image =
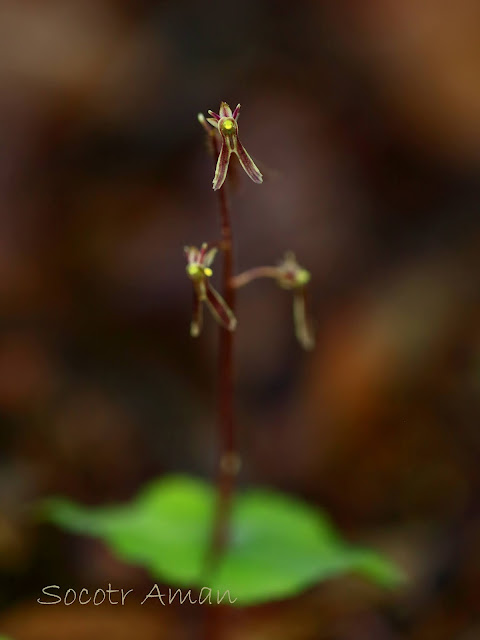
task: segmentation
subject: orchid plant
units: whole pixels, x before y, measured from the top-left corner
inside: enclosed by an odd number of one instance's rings
[[[220,225],[219,242],[185,247],[186,273],[193,287],[193,315],[190,326],[190,335],[197,338],[201,333],[205,305],[219,326],[218,421],[219,456],[216,486],[185,476],[163,477],[150,483],[130,504],[100,508],[86,508],[63,499],[51,499],[46,506],[46,513],[51,520],[72,531],[102,538],[121,559],[146,567],[155,576],[174,586],[205,589],[229,590],[237,606],[260,603],[296,595],[312,584],[344,573],[355,572],[379,584],[389,586],[397,584],[402,574],[389,560],[374,552],[345,542],[336,531],[325,514],[293,498],[275,492],[256,489],[241,492],[236,489],[241,463],[234,409],[234,338],[237,325],[235,302],[235,290],[260,278],[269,278],[292,296],[294,329],[300,345],[307,350],[313,349],[315,344],[312,322],[307,309],[307,297],[311,275],[298,261],[290,250],[277,265],[254,267],[240,274],[234,275],[234,250],[230,202],[228,195],[228,170],[232,154],[236,155],[247,176],[256,184],[263,183],[263,176],[237,137],[240,105],[232,112],[227,103],[222,102],[218,114],[209,111],[209,119],[200,113],[197,117],[207,136],[215,166],[213,188],[218,198]],[[213,264],[219,253],[223,257],[220,293],[212,286]],[[221,637],[212,633],[208,637]]]

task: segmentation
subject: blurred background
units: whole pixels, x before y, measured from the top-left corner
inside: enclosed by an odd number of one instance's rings
[[[260,484],[291,492],[327,510],[348,539],[373,545],[394,557],[411,576],[408,586],[390,595],[350,578],[325,584],[289,602],[232,612],[225,634],[228,639],[473,640],[480,637],[480,304],[480,5],[477,0],[252,1],[236,3],[144,0],[2,0],[0,6],[0,578],[0,629],[16,640],[123,638],[195,638],[201,612],[194,607],[41,607],[36,602],[44,585],[145,587],[152,580],[140,571],[115,561],[103,546],[34,522],[30,507],[43,496],[61,494],[92,505],[129,499],[150,477],[180,471],[212,478],[218,453],[215,426],[216,327],[209,317],[201,339],[190,340],[191,288],[184,271],[183,246],[217,237],[217,203],[210,184],[214,173],[196,113],[242,102],[241,139],[266,176],[261,188],[238,171],[233,200],[238,270],[277,262],[288,248],[313,275],[311,295],[318,348],[307,355],[295,344],[289,294],[262,280],[238,294],[237,383],[244,485]]]

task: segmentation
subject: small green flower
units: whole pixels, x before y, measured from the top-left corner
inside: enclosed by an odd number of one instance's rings
[[[231,154],[236,153],[241,165],[249,177],[256,183],[263,183],[263,176],[241,143],[238,137],[238,119],[240,111],[240,104],[238,104],[233,113],[226,102],[221,102],[219,115],[210,110],[208,112],[211,117],[205,120],[218,130],[222,138],[222,145],[216,167],[215,175],[213,181],[213,189],[217,190],[221,188],[226,178]]]
[[[191,336],[196,337],[200,334],[203,324],[203,303],[206,303],[214,318],[224,327],[230,331],[234,330],[237,322],[235,316],[222,297],[209,282],[209,278],[213,275],[211,265],[215,257],[217,250],[216,248],[208,248],[207,243],[203,243],[200,249],[193,246],[186,246],[184,249],[187,260],[186,273],[192,282],[194,294],[193,313],[190,330]]]
[[[253,268],[234,277],[232,283],[235,288],[239,288],[258,278],[273,278],[281,288],[293,291],[293,311],[295,332],[296,336],[303,348],[310,350],[315,346],[315,340],[307,310],[307,286],[311,278],[311,273],[299,265],[293,252],[287,252],[281,262],[276,266],[262,266]]]
[[[285,289],[292,290],[305,286],[311,280],[311,273],[299,265],[293,252],[289,251],[285,253],[283,261],[278,265],[277,276],[277,281],[280,286]]]
[[[306,287],[309,282],[311,277],[310,272],[299,265],[293,251],[287,251],[283,260],[278,266],[276,281],[281,288],[293,291],[293,322],[297,339],[304,349],[311,350],[315,345],[315,339],[307,312],[307,302]]]
[[[293,291],[293,313],[295,334],[302,347],[309,351],[315,347],[315,340],[307,312],[307,305],[306,286],[309,282],[311,278],[311,273],[299,265],[297,261],[294,253],[289,251],[285,255],[283,261],[278,265],[276,279],[278,284],[281,288]]]

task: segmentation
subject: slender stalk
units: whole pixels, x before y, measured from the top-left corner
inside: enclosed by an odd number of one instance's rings
[[[232,506],[236,480],[240,466],[240,458],[237,452],[237,447],[234,414],[234,333],[219,326],[218,392],[218,421],[220,453],[217,480],[217,499],[209,551],[206,566],[207,574],[215,569],[228,546]],[[218,245],[223,254],[223,266],[221,292],[228,306],[235,314],[235,289],[233,285],[233,271],[234,259],[230,207],[226,189],[224,185],[218,192],[220,223],[220,241]],[[208,608],[204,621],[203,636],[206,640],[220,640],[224,636],[225,614],[223,607]],[[215,165],[219,150],[216,134],[212,131],[208,136]]]
[[[218,419],[220,454],[217,483],[217,502],[212,534],[209,563],[211,569],[217,565],[228,544],[230,519],[236,478],[240,467],[240,458],[237,451],[236,433],[234,415],[234,333],[220,326],[219,330],[218,395]],[[222,294],[229,308],[235,313],[235,290],[233,284],[233,268],[234,260],[230,206],[225,186],[218,191],[221,239],[220,248],[223,254]],[[216,135],[210,135],[215,161],[219,152],[218,141]]]
[[[254,280],[260,278],[272,278],[276,279],[279,275],[279,271],[278,267],[267,266],[263,266],[250,269],[232,278],[232,285],[234,289],[242,287]]]

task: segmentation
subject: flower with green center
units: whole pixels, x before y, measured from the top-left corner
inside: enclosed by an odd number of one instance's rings
[[[292,290],[305,286],[311,280],[311,274],[297,263],[295,255],[293,252],[289,251],[285,254],[283,261],[278,265],[277,274],[277,281],[280,286],[285,289]]]
[[[209,249],[207,243],[203,243],[200,249],[193,246],[186,246],[184,250],[187,260],[186,273],[192,282],[194,294],[193,313],[190,330],[192,337],[196,337],[200,334],[203,324],[203,303],[205,303],[210,310],[213,316],[222,326],[231,331],[235,330],[236,324],[236,319],[233,313],[219,293],[214,289],[209,280],[213,274],[211,266],[217,251],[216,247]]]
[[[263,183],[263,176],[241,143],[238,136],[238,119],[240,111],[240,104],[238,104],[233,113],[226,102],[222,102],[220,106],[220,113],[217,114],[212,111],[207,112],[212,116],[205,120],[219,131],[222,139],[222,145],[216,167],[215,175],[213,181],[213,189],[217,190],[221,188],[226,178],[231,154],[236,154],[242,167],[250,178],[256,183]]]
[[[311,277],[311,273],[299,265],[293,252],[287,252],[281,262],[276,266],[264,266],[256,267],[234,277],[232,283],[235,288],[239,288],[258,278],[273,278],[281,288],[293,291],[293,310],[295,334],[302,347],[308,350],[313,349],[315,341],[310,321],[307,312],[307,300],[306,289]]]
[[[297,261],[294,253],[289,251],[285,255],[284,259],[278,266],[276,279],[278,284],[281,288],[293,291],[293,313],[295,334],[299,342],[305,349],[310,350],[315,346],[315,339],[311,327],[307,312],[307,305],[306,286],[309,282],[311,278],[311,273],[299,265]]]

